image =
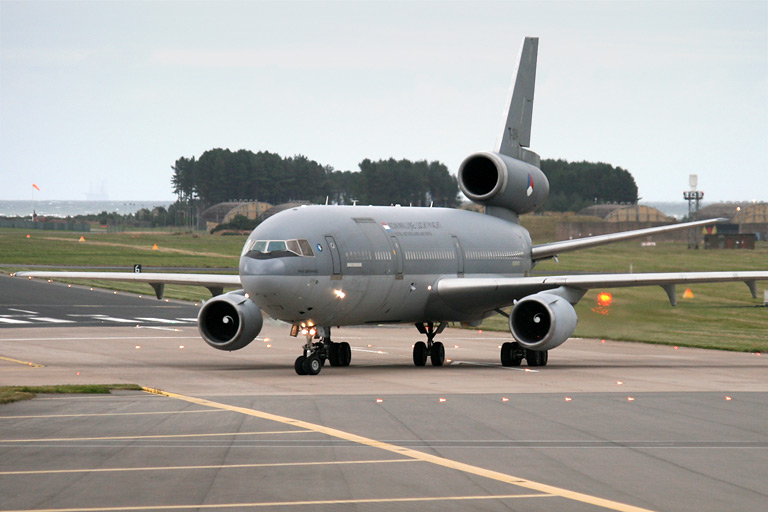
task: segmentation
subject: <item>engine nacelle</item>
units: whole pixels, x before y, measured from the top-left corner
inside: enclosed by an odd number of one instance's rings
[[[474,202],[485,205],[502,207],[519,214],[530,212],[542,205],[548,196],[549,190],[549,182],[543,172],[537,167],[521,160],[493,152],[480,152],[469,156],[461,164],[458,173],[458,182],[463,193]]]
[[[201,308],[198,315],[198,328],[201,335],[208,345],[216,349],[229,351],[241,349],[250,343],[259,333],[263,325],[263,318],[260,308],[244,295],[244,291],[236,291],[227,293],[213,298],[205,303]]]
[[[510,314],[509,319],[510,331],[519,344],[528,349],[541,351],[553,349],[567,340],[575,330],[578,319],[573,306],[563,297],[549,293],[543,292],[523,298],[515,305]]]

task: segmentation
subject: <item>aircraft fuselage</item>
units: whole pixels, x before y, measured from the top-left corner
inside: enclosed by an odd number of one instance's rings
[[[259,225],[249,237],[240,260],[241,280],[252,301],[273,317],[287,322],[330,326],[387,323],[410,323],[436,320],[472,322],[486,316],[492,312],[481,305],[463,304],[460,310],[440,300],[434,290],[435,284],[440,277],[522,276],[531,270],[531,240],[527,231],[519,225],[476,212],[442,208],[347,206],[304,206],[281,212]],[[284,251],[280,242],[289,242]]]

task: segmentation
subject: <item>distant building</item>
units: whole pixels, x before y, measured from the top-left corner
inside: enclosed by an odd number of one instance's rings
[[[596,216],[602,218],[607,222],[641,222],[664,223],[673,222],[674,218],[667,215],[655,208],[644,205],[627,205],[605,204],[598,204],[583,209],[576,214],[582,216]]]
[[[232,201],[215,204],[207,209],[200,215],[199,227],[204,228],[209,231],[220,224],[224,224],[230,222],[235,216],[240,215],[244,216],[250,219],[261,219],[268,210],[273,206],[269,203],[256,201]]]

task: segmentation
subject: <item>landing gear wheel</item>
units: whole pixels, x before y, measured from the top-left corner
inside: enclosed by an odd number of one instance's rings
[[[442,366],[445,360],[445,351],[443,343],[439,342],[434,342],[431,347],[430,356],[431,364],[434,366]]]
[[[342,342],[338,344],[338,358],[339,366],[349,366],[351,362],[351,348],[348,342]]]
[[[528,366],[533,367],[546,366],[548,359],[548,351],[543,351],[525,350],[525,356]]]
[[[312,355],[305,358],[302,364],[302,369],[305,374],[311,375],[315,375],[319,374],[322,368],[322,363],[320,359],[317,355]]]
[[[413,352],[413,359],[415,366],[425,366],[427,358],[427,347],[425,343],[420,341],[414,345]]]
[[[524,356],[524,350],[517,343],[505,342],[501,348],[501,364],[505,367],[512,367],[520,365]]]
[[[304,370],[303,365],[306,359],[306,358],[303,354],[296,359],[294,366],[295,370],[298,375],[306,375],[306,371]]]
[[[332,367],[333,366],[341,366],[340,355],[340,344],[336,343],[331,343],[328,347],[328,359]]]

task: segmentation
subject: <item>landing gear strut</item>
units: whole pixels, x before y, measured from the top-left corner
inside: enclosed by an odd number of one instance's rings
[[[346,342],[337,343],[332,341],[330,335],[331,327],[307,327],[299,329],[298,326],[293,326],[291,333],[294,337],[300,333],[306,336],[306,342],[303,347],[303,353],[296,360],[294,366],[296,373],[300,375],[318,375],[327,359],[332,366],[349,366],[351,359],[351,346]]]
[[[426,366],[427,355],[429,357],[433,366],[443,366],[445,359],[445,351],[443,343],[437,341],[433,341],[435,336],[441,333],[448,324],[445,322],[440,322],[436,327],[432,321],[425,323],[419,323],[415,324],[420,333],[427,335],[427,342],[420,341],[415,344],[413,350],[413,361],[416,366]]]
[[[537,351],[523,348],[518,342],[504,342],[501,348],[501,364],[506,367],[510,367],[519,366],[524,358],[530,367],[546,366],[548,359],[548,351]]]

